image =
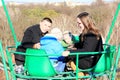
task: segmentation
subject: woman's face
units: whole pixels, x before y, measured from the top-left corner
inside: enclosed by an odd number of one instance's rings
[[[77,25],[79,28],[79,32],[82,33],[85,27],[82,22],[78,17],[77,19]]]

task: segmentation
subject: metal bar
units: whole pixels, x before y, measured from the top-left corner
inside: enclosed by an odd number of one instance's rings
[[[115,25],[115,23],[117,19],[120,9],[120,3],[118,3],[118,7],[117,8],[113,19],[110,27],[109,32],[106,39],[105,44],[108,44],[108,42],[110,39],[110,37],[112,33],[113,29]]]
[[[2,41],[0,39],[0,53],[2,57],[2,61],[4,66],[5,76],[6,76],[6,80],[9,80],[9,75],[8,74],[7,67],[4,55],[2,45]]]
[[[4,10],[5,11],[6,17],[8,21],[9,26],[12,33],[13,38],[16,46],[17,48],[18,41],[14,30],[12,22],[10,17],[6,6],[4,0],[1,0]]]

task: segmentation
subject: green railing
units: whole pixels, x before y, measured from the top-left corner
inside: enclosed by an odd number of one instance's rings
[[[120,4],[119,2],[114,16],[109,30],[108,34],[106,38],[105,44],[109,44],[108,43],[110,39],[110,37],[113,31],[113,29],[115,25],[115,23],[117,19],[118,15],[120,11]]]
[[[12,33],[12,34],[16,47],[20,44],[19,43],[17,39],[16,34],[14,30],[12,22],[10,17],[6,6],[4,0],[1,0],[5,13],[7,18],[10,29]]]
[[[29,50],[25,53],[18,52],[14,51],[15,46],[14,48],[13,46],[11,47],[7,47],[7,49],[6,50],[9,63],[9,64],[11,71],[11,75],[14,80],[16,80],[16,76],[21,78],[32,79],[40,79],[55,80],[62,79],[60,80],[70,79],[68,80],[74,79],[78,80],[78,79],[82,78],[86,79],[84,78],[91,78],[93,80],[97,78],[95,77],[99,77],[104,75],[105,74],[109,75],[107,76],[112,76],[114,77],[110,78],[110,80],[114,80],[115,78],[116,77],[112,75],[114,75],[113,72],[115,68],[116,70],[117,66],[115,66],[114,59],[116,61],[117,58],[118,60],[119,56],[114,56],[117,54],[116,51],[116,47],[114,46],[109,45],[106,49],[108,49],[101,52],[82,52],[71,54],[69,55],[76,55],[76,58],[77,68],[76,72],[69,72],[56,73],[56,75],[61,75],[65,74],[69,76],[63,77],[64,76],[59,77],[55,76],[57,77],[49,76],[50,77],[46,76],[48,77],[37,76],[31,75],[32,76],[25,74],[27,75],[20,74],[16,74],[14,70],[14,65],[13,67],[12,59],[11,55],[14,54],[19,54],[27,56],[32,57],[32,59],[27,59],[30,61],[34,60],[34,57],[38,57],[38,59],[45,57],[52,56],[61,56],[59,55],[55,55],[57,54],[52,55],[42,54],[40,50],[32,49],[32,51],[29,51]],[[90,54],[88,55],[97,54],[102,54],[102,56],[100,60],[97,64],[97,65],[89,69],[81,70],[83,69],[78,69],[78,56],[83,54],[86,55]],[[42,70],[40,70],[41,72],[40,73],[45,71],[43,70],[47,70],[46,69],[42,68],[42,69],[40,68],[42,67],[40,66],[45,67],[47,64],[44,66],[42,63],[42,65],[37,62],[41,62],[40,61],[44,62],[45,61],[44,59],[33,63],[32,62],[32,66],[38,64],[36,67],[38,69],[40,69]],[[91,72],[92,74],[93,75],[85,76],[79,76],[78,77],[78,72]],[[35,68],[31,67],[32,70],[35,70]],[[47,71],[51,66],[46,67],[48,68]],[[76,73],[77,75],[74,75],[74,73]],[[27,68],[24,69],[27,70]],[[113,63],[114,65],[112,65]],[[28,67],[30,67],[29,65]],[[25,70],[24,72],[26,72]],[[52,69],[53,71],[53,68]],[[29,71],[28,72],[29,74]]]
[[[6,76],[6,80],[9,80],[9,75],[8,74],[6,62],[4,52],[3,53],[2,41],[0,39],[0,57],[2,58],[2,62],[4,66],[5,76]]]

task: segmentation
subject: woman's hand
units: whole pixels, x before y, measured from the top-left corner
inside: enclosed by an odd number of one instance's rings
[[[37,43],[33,45],[33,48],[38,49],[40,49],[40,43]]]
[[[65,57],[69,55],[71,53],[68,51],[64,51],[62,54],[62,56],[66,56]]]

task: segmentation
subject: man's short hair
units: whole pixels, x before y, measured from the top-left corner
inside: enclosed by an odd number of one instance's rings
[[[52,21],[49,17],[45,17],[40,21],[44,21],[45,20],[51,23],[52,23]]]

